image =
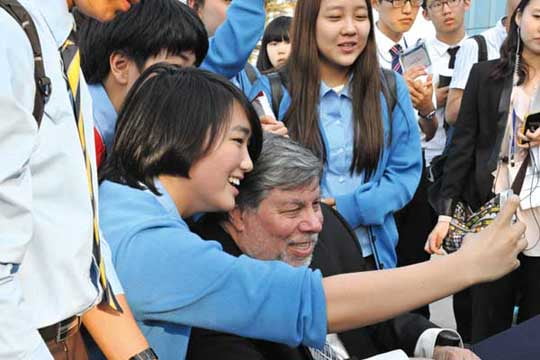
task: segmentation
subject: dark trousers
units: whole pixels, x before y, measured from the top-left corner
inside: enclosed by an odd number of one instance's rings
[[[401,210],[395,214],[395,218],[399,236],[399,240],[396,249],[397,255],[398,267],[410,265],[426,261],[430,259],[430,255],[424,251],[425,243],[429,234],[435,225],[437,220],[437,216],[428,202],[427,191],[429,184],[427,177],[427,172],[425,166],[419,185],[411,201]],[[414,311],[412,311],[424,316],[429,319],[429,306],[425,306]]]
[[[55,360],[88,360],[88,356],[86,348],[81,335],[80,331],[77,332],[63,341],[57,342],[54,340],[47,342],[47,345],[52,355]]]
[[[519,258],[521,265],[519,269],[494,282],[477,285],[472,288],[472,342],[475,343],[510,328],[512,324],[514,306],[519,305],[518,323],[522,322],[540,314],[540,257],[531,257],[520,255]]]

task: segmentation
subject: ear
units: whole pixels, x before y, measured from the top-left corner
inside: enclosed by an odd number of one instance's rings
[[[110,75],[114,80],[118,84],[126,86],[128,83],[128,79],[129,69],[132,62],[126,55],[121,52],[113,52],[109,58],[110,71]]]
[[[234,208],[234,209],[228,212],[229,219],[228,220],[229,224],[234,228],[236,232],[240,233],[244,231],[245,230],[244,217],[244,212],[237,207]]]
[[[464,6],[465,11],[468,11],[470,9],[471,5],[471,0],[463,0]]]
[[[379,7],[380,3],[378,2],[381,0],[368,0],[371,1],[372,7],[374,9],[378,11],[379,11]]]
[[[422,9],[422,12],[423,16],[427,21],[431,21],[431,19],[427,10],[428,9]]]

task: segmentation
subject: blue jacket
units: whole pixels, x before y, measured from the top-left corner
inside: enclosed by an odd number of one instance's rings
[[[382,116],[384,120],[384,129],[386,144],[381,155],[377,169],[368,182],[359,182],[357,187],[351,190],[348,194],[335,197],[338,211],[343,215],[353,229],[363,226],[371,227],[374,241],[381,263],[386,268],[391,268],[396,266],[397,261],[395,248],[398,241],[398,234],[393,214],[405,206],[412,198],[418,186],[422,170],[422,159],[419,130],[415,117],[407,86],[401,76],[396,75],[397,103],[391,116],[392,124],[391,141],[388,141],[390,133],[390,120],[387,109],[386,100],[381,92],[381,98]],[[265,92],[271,102],[271,87],[267,76],[261,76],[259,80],[253,87],[250,96],[254,96],[261,90]],[[279,119],[283,120],[292,100],[287,90],[283,87],[283,96],[279,109]],[[322,138],[327,142],[327,136],[323,133]],[[330,148],[327,143],[326,149]]]
[[[326,332],[326,306],[321,273],[304,268],[293,268],[281,262],[260,261],[244,256],[237,258],[226,254],[217,242],[205,241],[190,231],[184,220],[180,217],[172,200],[162,187],[162,197],[127,186],[105,181],[100,187],[100,218],[102,231],[110,243],[115,267],[136,320],[141,329],[160,359],[184,359],[192,326],[233,333],[241,336],[266,339],[295,346],[302,342],[307,345],[321,348],[324,344]]]
[[[219,26],[214,35],[209,40],[209,47],[208,54],[199,68],[220,74],[229,79],[236,77],[244,68],[250,56],[264,32],[266,15],[265,10],[265,0],[234,0],[231,4],[227,12],[227,18],[223,24]]]

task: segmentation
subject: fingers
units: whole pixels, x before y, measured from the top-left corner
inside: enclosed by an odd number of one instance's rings
[[[288,130],[282,123],[278,122],[277,124],[268,125],[264,124],[262,126],[263,130],[277,135],[286,136],[288,135]]]
[[[274,124],[278,124],[279,122],[273,117],[269,115],[265,115],[261,117],[260,116],[260,120],[261,124],[266,125]]]
[[[414,80],[419,77],[422,76],[427,75],[427,73],[424,68],[423,66],[415,66],[408,70],[404,73],[404,77],[408,80]]]
[[[501,210],[498,215],[495,219],[493,223],[495,227],[507,226],[510,225],[513,216],[517,210],[520,203],[520,198],[516,195],[512,195],[506,202],[504,206]]]

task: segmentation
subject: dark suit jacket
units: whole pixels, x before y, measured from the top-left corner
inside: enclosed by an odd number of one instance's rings
[[[440,214],[450,215],[455,201],[462,200],[469,204],[473,209],[477,209],[494,195],[491,191],[494,179],[492,173],[496,168],[505,129],[507,123],[512,77],[495,80],[491,76],[499,60],[478,63],[473,66],[465,89],[460,111],[444,169],[441,190],[441,200],[437,209]]]
[[[293,349],[283,345],[270,342],[243,338],[237,336],[201,329],[193,328],[191,334],[187,357],[188,360],[230,359],[255,360],[305,360],[311,358],[304,347]],[[338,334],[350,355],[362,359],[379,353],[397,349],[402,349],[412,356],[418,338],[425,330],[436,326],[420,315],[408,313],[378,324]],[[324,277],[338,274],[371,270],[366,264],[362,256],[361,249],[355,236],[341,216],[330,207],[323,205],[324,224],[314,254],[311,267],[321,270]],[[216,239],[222,244],[224,251],[237,256],[242,254],[230,236],[214,221],[208,218],[194,225],[193,230],[206,239]]]

